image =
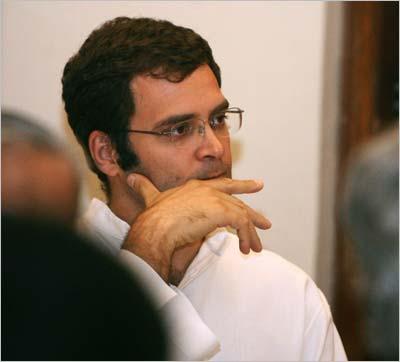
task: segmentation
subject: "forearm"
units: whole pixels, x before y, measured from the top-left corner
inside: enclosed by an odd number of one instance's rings
[[[163,225],[159,217],[154,218],[150,212],[146,212],[138,216],[131,228],[122,246],[122,249],[131,252],[147,263],[165,282],[168,282],[171,260],[173,249],[169,245],[169,241],[167,237],[168,231],[167,225]]]

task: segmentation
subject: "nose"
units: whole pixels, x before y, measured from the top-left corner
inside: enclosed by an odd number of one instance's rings
[[[221,159],[224,154],[225,150],[225,144],[229,141],[224,141],[217,137],[214,132],[208,124],[206,124],[201,133],[196,136],[201,138],[199,141],[199,145],[196,150],[196,157],[200,160],[206,158],[210,158]]]

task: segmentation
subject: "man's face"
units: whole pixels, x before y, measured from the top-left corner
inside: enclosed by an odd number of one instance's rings
[[[191,114],[196,118],[204,120],[207,124],[204,136],[196,138],[200,141],[194,143],[190,147],[180,148],[168,141],[167,137],[144,134],[133,133],[129,135],[133,150],[140,160],[140,165],[132,171],[146,175],[161,192],[180,185],[191,179],[207,179],[217,177],[231,177],[231,161],[230,142],[229,138],[217,138],[208,125],[208,121],[213,114],[228,107],[227,103],[210,68],[205,65],[199,67],[189,76],[179,83],[174,83],[164,79],[156,79],[149,76],[138,76],[131,83],[136,107],[135,114],[130,123],[130,129],[154,131],[159,129],[158,124],[172,117]]]

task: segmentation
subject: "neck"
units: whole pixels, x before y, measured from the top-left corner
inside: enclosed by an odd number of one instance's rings
[[[112,212],[118,217],[126,222],[131,226],[135,220],[140,213],[144,211],[145,207],[143,200],[142,200],[129,189],[123,185],[114,185],[113,182],[110,182],[111,190],[111,194],[108,201],[108,205]]]
[[[131,226],[137,217],[137,216],[145,209],[138,206],[128,205],[124,203],[115,202],[115,201],[111,199],[108,204],[109,207],[114,214],[119,218],[123,220],[129,224]]]

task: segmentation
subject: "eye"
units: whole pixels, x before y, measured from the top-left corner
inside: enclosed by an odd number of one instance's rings
[[[224,128],[226,124],[227,116],[228,115],[224,112],[225,113],[220,113],[218,114],[213,116],[211,121],[210,124],[211,128],[214,129]]]
[[[176,138],[185,136],[191,134],[193,129],[193,125],[189,122],[185,122],[178,124],[173,127],[172,127],[165,133],[168,133],[171,137],[175,137]]]

